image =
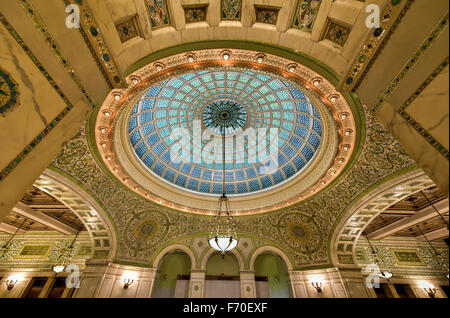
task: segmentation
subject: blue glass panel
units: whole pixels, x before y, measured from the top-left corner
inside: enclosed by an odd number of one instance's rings
[[[135,149],[136,154],[141,158],[148,149],[144,143],[143,142],[139,144]]]
[[[211,185],[209,182],[201,182],[201,184],[200,191],[206,193],[210,193],[210,189]]]
[[[197,177],[195,178],[200,178],[200,177],[202,170],[202,169],[198,167],[194,167],[193,171],[192,172],[192,176]]]
[[[153,148],[154,152],[158,155],[160,155],[167,149],[165,145],[164,147],[164,144],[160,143]]]
[[[256,180],[251,180],[253,181],[249,181],[249,187],[251,191],[256,191],[260,190],[261,187],[260,186],[258,181]]]
[[[272,182],[272,181],[269,176],[264,176],[266,177],[262,177],[261,180],[262,186],[263,188],[267,188],[273,185]]]
[[[213,180],[216,181],[220,181],[224,180],[222,178],[222,172],[220,171],[216,171],[214,172],[214,176]]]
[[[141,140],[141,136],[139,132],[140,131],[136,131],[130,135],[130,140],[133,146],[134,147],[137,143],[138,142]]]
[[[310,117],[306,116],[307,115],[298,114],[297,117],[297,122],[303,125],[308,127],[310,124]]]
[[[169,169],[168,169],[164,175],[164,179],[166,179],[168,181],[173,182],[175,177],[175,172],[173,170]]]
[[[313,126],[313,130],[317,132],[321,137],[322,134],[322,127],[319,121],[315,120],[314,119]]]
[[[309,160],[313,157],[314,153],[314,152],[308,145],[304,145],[306,146],[302,149],[302,154],[307,158],[305,159]]]
[[[286,163],[287,161],[285,157],[286,156],[283,156],[280,152],[278,155],[278,159],[279,165],[282,165]]]
[[[222,184],[218,183],[214,183],[213,186],[212,192],[215,194],[222,194]]]
[[[225,184],[226,195],[227,194],[234,194],[236,193],[235,189],[235,185],[233,184]]]
[[[149,100],[144,100],[142,104],[142,111],[144,110],[153,109],[155,104],[155,99],[147,99]]]
[[[198,189],[199,181],[194,179],[189,179],[188,185],[188,189],[196,191]]]
[[[178,175],[175,183],[180,186],[183,187],[185,186],[187,178],[185,177],[187,176],[182,175]]]
[[[181,79],[182,78],[187,81],[189,81],[197,76],[193,73],[189,73],[187,74],[181,75]]]
[[[175,90],[170,89],[166,88],[167,89],[164,89],[161,95],[163,97],[168,98],[172,98],[175,93]]]
[[[300,171],[306,164],[302,157],[301,156],[297,156],[293,159],[293,163],[297,169],[297,171]]]
[[[301,126],[296,126],[294,133],[303,138],[306,138],[308,133],[308,130],[305,128]]]
[[[315,134],[311,134],[309,139],[308,140],[309,143],[313,146],[315,150],[317,150],[320,142],[319,138]]]
[[[212,176],[212,171],[210,170],[204,170],[203,175],[202,179],[203,178],[205,180],[211,180]]]
[[[155,128],[153,123],[148,123],[150,124],[147,124],[143,126],[142,125],[142,130],[145,136],[149,135],[150,134],[155,131]]]
[[[159,162],[156,162],[155,166],[154,164],[153,170],[156,174],[161,175],[162,175],[163,172],[165,168],[165,166]]]
[[[147,143],[151,146],[152,146],[158,142],[159,142],[160,138],[159,138],[158,134],[154,133],[156,134],[150,135],[152,136],[147,137]]]
[[[146,166],[150,168],[153,163],[154,161],[155,163],[155,157],[150,153],[149,152],[143,160],[143,162],[144,162]]]
[[[155,86],[151,88],[146,92],[145,96],[150,97],[154,97],[158,96],[158,95],[162,88],[161,86]]]
[[[282,173],[280,172],[282,171],[276,171],[276,172],[272,174],[272,176],[274,180],[275,184],[277,184],[285,180],[285,179]]]
[[[237,184],[237,192],[240,193],[244,193],[248,192],[247,185],[246,183],[242,182],[241,182]]]
[[[287,165],[283,167],[283,170],[286,176],[286,178],[289,178],[295,174],[295,171],[292,165],[291,164],[287,164]]]
[[[182,173],[186,174],[190,174],[192,167],[192,165],[190,164],[185,163],[182,167],[181,170]]]
[[[141,113],[140,118],[140,120],[141,124],[145,123],[149,121],[153,120],[153,112],[151,111],[147,111],[149,112]]]
[[[248,169],[246,169],[246,173],[248,178],[251,179],[249,178],[254,178],[256,177],[256,173],[254,169],[252,168]]]
[[[136,128],[137,128],[137,118],[135,117],[131,119],[130,118],[129,125],[129,132],[130,132]]]

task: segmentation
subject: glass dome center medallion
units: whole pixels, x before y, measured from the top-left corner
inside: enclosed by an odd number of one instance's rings
[[[244,128],[247,122],[247,113],[244,107],[238,103],[234,101],[228,100],[218,100],[220,101],[215,101],[206,106],[203,112],[202,118],[205,126],[212,131],[219,134],[233,134],[239,131]]]

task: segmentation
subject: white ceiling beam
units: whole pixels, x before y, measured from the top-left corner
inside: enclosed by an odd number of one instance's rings
[[[43,213],[38,212],[33,210],[28,206],[22,202],[18,202],[16,206],[13,209],[13,211],[25,217],[47,226],[57,231],[67,235],[76,234],[77,232],[75,229]]]
[[[413,215],[409,217],[406,217],[381,228],[367,235],[368,238],[374,240],[379,240],[383,238],[396,233],[400,231],[411,227],[417,224],[425,221],[434,217],[438,216],[438,215],[431,205],[417,212]],[[449,211],[449,200],[446,198],[442,200],[434,204],[434,205],[441,215]]]
[[[447,227],[442,227],[444,228],[441,228],[425,234],[426,238],[430,241],[436,240],[439,239],[443,239],[449,236],[449,231]],[[417,239],[420,241],[426,241],[424,237],[422,236],[418,237]]]
[[[25,231],[21,229],[18,232],[18,227],[13,226],[5,223],[0,223],[0,231],[3,232],[10,234],[14,234],[17,230],[17,234],[24,234],[25,232]]]

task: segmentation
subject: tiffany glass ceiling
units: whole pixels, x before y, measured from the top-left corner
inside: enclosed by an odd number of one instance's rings
[[[187,73],[161,82],[147,90],[134,106],[128,120],[129,139],[136,155],[149,171],[172,185],[201,194],[220,194],[222,190],[223,173],[221,161],[209,162],[200,157],[200,161],[192,157],[186,162],[177,162],[171,158],[170,149],[176,143],[183,142],[170,135],[174,128],[186,128],[192,133],[196,119],[203,130],[210,129],[212,135],[219,135],[223,130],[230,136],[244,134],[247,128],[263,128],[269,139],[274,137],[272,132],[276,130],[278,137],[278,152],[263,163],[259,157],[255,162],[249,159],[251,147],[255,147],[252,142],[243,144],[245,151],[241,153],[235,145],[226,150],[225,179],[225,188],[228,195],[241,195],[267,190],[285,182],[299,174],[313,158],[320,145],[323,125],[321,116],[309,97],[300,89],[288,81],[259,71],[212,69],[203,71]],[[204,138],[197,144],[191,140],[185,145],[192,155],[200,152],[213,139]],[[278,163],[277,168],[269,171],[262,167],[270,161]]]

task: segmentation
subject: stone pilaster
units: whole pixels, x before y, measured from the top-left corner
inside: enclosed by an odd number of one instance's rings
[[[241,294],[241,298],[256,298],[256,292],[255,275],[254,271],[240,271],[240,276]]]
[[[189,295],[190,298],[203,298],[204,296],[205,282],[206,271],[204,270],[193,270],[192,269],[190,278]]]

